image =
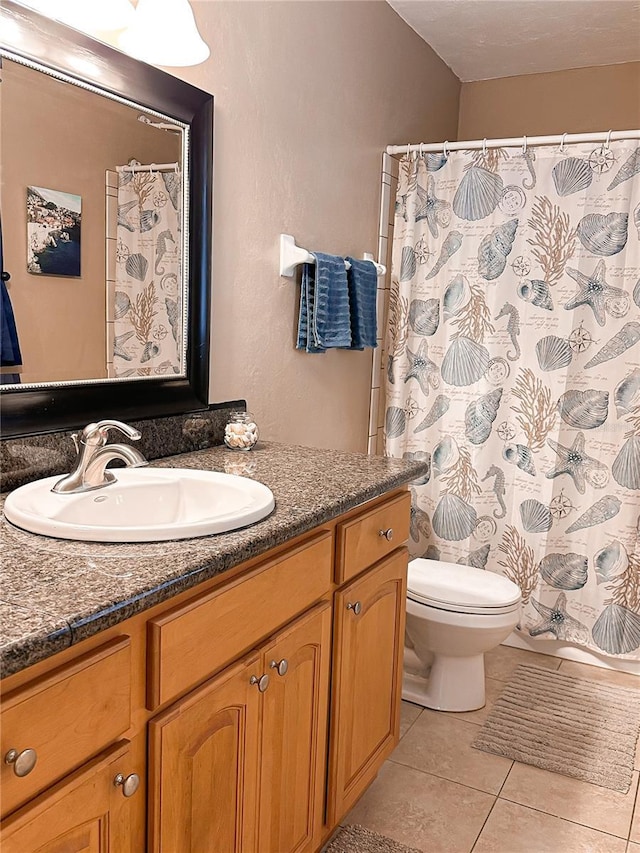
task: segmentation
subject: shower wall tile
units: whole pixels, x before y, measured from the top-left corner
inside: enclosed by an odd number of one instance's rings
[[[372,435],[377,432],[378,424],[378,414],[380,390],[379,388],[372,388],[370,401],[369,424],[368,434]]]
[[[115,195],[113,190],[107,189],[105,200],[105,210],[106,236],[110,238],[115,238],[117,231],[117,211],[118,207],[117,202],[117,196]]]
[[[378,398],[378,409],[377,428],[383,428],[385,421],[385,399],[384,392],[383,388],[380,388]]]
[[[381,364],[382,348],[379,344],[373,351],[372,372],[372,388],[380,388],[381,384]]]
[[[384,288],[379,287],[377,291],[377,302],[376,306],[377,318],[377,339],[380,340],[384,339],[385,335],[384,334],[386,318],[386,308],[388,292],[389,291]]]
[[[116,241],[112,239],[106,239],[106,279],[115,283],[116,279]]]
[[[388,242],[388,238],[380,236],[378,242],[378,256],[380,263],[385,264],[385,260],[387,255]],[[378,286],[380,286],[381,277],[378,280]]]
[[[114,301],[115,287],[115,281],[107,276],[105,292],[106,302],[106,322],[109,324],[113,324],[115,320],[115,305]],[[107,352],[109,353],[113,350],[108,341]]]

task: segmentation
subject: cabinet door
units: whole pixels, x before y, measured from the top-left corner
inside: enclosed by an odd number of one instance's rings
[[[264,652],[265,669],[270,675],[269,685],[263,697],[263,722],[258,853],[305,853],[319,849],[323,821],[331,631],[331,604],[321,604],[277,636]]]
[[[333,692],[331,721],[328,796],[328,825],[334,826],[368,786],[398,741],[406,596],[407,552],[403,547],[335,594],[334,605],[335,618],[334,627]]]
[[[250,683],[252,676],[260,677],[260,655],[253,654],[228,669],[172,706],[149,723],[149,752],[150,850],[160,853],[250,853],[256,849],[256,803],[259,763],[259,718],[260,696],[257,684]]]
[[[125,798],[122,786],[116,786],[113,781],[120,773],[126,778],[132,771],[127,742],[112,748],[13,814],[3,822],[0,834],[0,847],[4,853],[98,853],[142,853],[140,839],[134,842],[131,830],[131,809],[143,807],[141,791]]]

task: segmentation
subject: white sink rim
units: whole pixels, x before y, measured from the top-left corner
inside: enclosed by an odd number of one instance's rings
[[[116,475],[116,482],[101,488],[81,493],[59,494],[51,492],[52,486],[61,479],[59,475],[38,480],[18,488],[7,496],[4,509],[6,519],[15,526],[32,533],[66,540],[119,543],[174,541],[230,532],[251,525],[267,517],[275,508],[275,499],[270,489],[262,483],[246,477],[201,469],[144,467],[108,469]],[[189,483],[196,483],[192,488],[217,488],[216,497],[223,493],[231,497],[243,496],[242,504],[227,512],[218,510],[215,514],[205,514],[194,520],[183,519],[165,520],[160,523],[104,524],[86,524],[54,517],[54,513],[72,514],[77,507],[87,507],[123,496],[125,500],[133,495],[132,486],[165,489],[168,485],[174,492],[168,496],[181,505],[179,489],[189,489]]]

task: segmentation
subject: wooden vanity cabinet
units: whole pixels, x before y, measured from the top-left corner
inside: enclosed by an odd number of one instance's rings
[[[134,617],[2,682],[3,749],[38,746],[38,770],[21,778],[2,761],[3,805],[0,844],[3,853],[308,853],[315,853],[373,779],[398,739],[406,583],[409,495],[401,490],[379,498],[267,554]],[[135,773],[141,778],[138,792],[128,798],[116,782]]]
[[[372,782],[381,766],[398,742],[406,598],[407,550],[401,548],[335,593],[331,728],[328,783],[327,824],[334,827]]]
[[[155,853],[198,853],[205,850],[226,853],[311,853],[319,846],[322,824],[330,654],[331,606],[328,602],[316,607],[261,648],[170,707],[149,723],[149,782],[151,817],[151,850]]]

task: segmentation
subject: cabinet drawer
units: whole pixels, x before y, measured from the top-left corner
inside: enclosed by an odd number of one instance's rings
[[[336,582],[340,584],[355,576],[391,552],[407,540],[409,533],[411,495],[407,492],[386,502],[381,505],[337,526],[337,543]]]
[[[113,784],[117,774],[128,775],[132,768],[127,741],[121,741],[62,780],[26,806],[13,814],[3,822],[0,831],[0,847],[4,853],[26,853],[33,850],[42,853],[133,853],[142,849],[132,830],[136,810],[140,810],[143,804],[143,794],[140,790],[132,797],[123,797],[122,789]]]
[[[2,813],[7,814],[116,740],[129,729],[131,714],[131,654],[129,637],[123,635],[3,697],[1,708],[1,749]],[[12,750],[21,753],[26,750],[35,750],[36,762],[28,775],[16,776],[17,765],[5,764],[7,753]]]
[[[324,595],[331,587],[333,542],[331,533],[325,530],[283,555],[266,563],[222,588],[197,599],[149,622],[149,670],[148,708],[153,709],[185,692],[254,646],[263,638],[293,618]]]

